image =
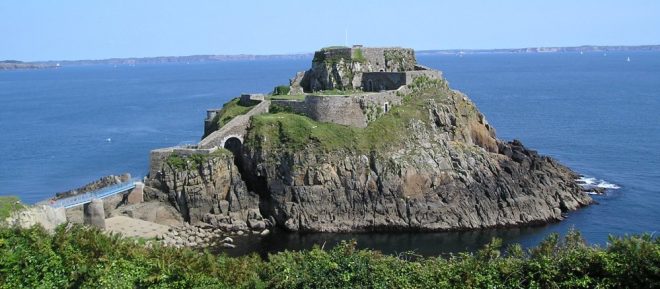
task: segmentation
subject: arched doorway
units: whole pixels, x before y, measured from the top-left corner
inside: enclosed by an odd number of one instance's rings
[[[224,143],[224,148],[232,152],[236,158],[237,157],[240,156],[242,152],[242,144],[240,139],[236,137],[229,137]]]

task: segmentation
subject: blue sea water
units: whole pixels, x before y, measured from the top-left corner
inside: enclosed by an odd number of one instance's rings
[[[466,93],[478,106],[503,139],[519,139],[529,147],[557,159],[578,172],[620,187],[603,196],[594,196],[598,204],[571,213],[565,221],[544,226],[445,233],[295,234],[273,234],[267,238],[247,243],[232,254],[306,248],[314,244],[332,244],[345,239],[356,239],[360,247],[374,248],[389,253],[413,250],[424,255],[478,248],[495,236],[502,237],[505,241],[533,245],[552,232],[564,233],[571,227],[581,230],[590,243],[606,244],[608,234],[622,235],[660,230],[660,65],[660,52],[610,52],[605,55],[601,53],[504,54],[428,55],[418,56],[418,62],[443,71],[451,86]],[[32,203],[106,175],[127,172],[141,177],[147,170],[148,152],[155,148],[198,141],[202,134],[205,109],[217,107],[243,92],[269,92],[274,85],[285,84],[292,75],[309,67],[311,59],[299,60],[238,61],[195,64],[170,64],[131,66],[83,66],[44,70],[0,71],[0,195],[17,195],[25,202]]]

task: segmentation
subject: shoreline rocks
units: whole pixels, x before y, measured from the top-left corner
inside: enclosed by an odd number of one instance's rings
[[[269,235],[269,230],[258,231],[246,233],[243,231],[228,231],[217,228],[214,228],[206,225],[196,226],[185,223],[183,225],[176,227],[171,227],[169,231],[157,237],[157,239],[165,246],[171,246],[179,248],[184,247],[202,248],[211,247],[218,247],[230,249],[238,246],[233,237],[239,237],[250,233],[261,236]]]

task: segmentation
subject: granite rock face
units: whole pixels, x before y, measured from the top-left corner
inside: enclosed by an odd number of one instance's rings
[[[192,224],[201,222],[211,224],[218,227],[225,227],[229,229],[247,229],[249,220],[262,220],[259,208],[259,196],[248,190],[234,161],[234,157],[229,152],[223,155],[215,155],[197,159],[182,157],[183,164],[175,165],[166,162],[161,169],[161,173],[156,176],[151,176],[148,185],[153,192],[151,198],[166,200],[173,205],[181,214],[184,220]]]
[[[171,203],[188,223],[202,223],[239,232],[248,228],[258,232],[272,225],[294,231],[340,232],[345,231],[435,231],[472,229],[562,221],[566,212],[591,204],[591,199],[576,182],[577,174],[554,160],[527,148],[519,140],[508,142],[497,139],[495,130],[466,95],[451,89],[438,72],[436,77],[412,73],[415,78],[393,92],[399,101],[389,103],[364,127],[318,122],[301,115],[289,114],[253,116],[236,157],[221,148],[219,154],[172,157],[152,168],[145,190],[145,199]],[[334,89],[352,89],[359,86],[360,72],[390,72],[418,70],[412,49],[327,48],[316,53],[311,69],[291,80],[292,92]]]
[[[5,224],[11,227],[12,226],[28,228],[38,224],[40,225],[50,232],[54,232],[56,227],[67,222],[67,218],[64,208],[52,208],[51,206],[43,205],[39,205],[21,210],[13,213],[10,217],[5,220],[0,220],[0,224]]]
[[[273,217],[278,225],[293,231],[318,231],[327,232],[389,230],[426,231],[470,229],[561,221],[565,212],[590,204],[591,200],[575,182],[576,174],[552,159],[525,148],[519,141],[507,142],[496,139],[494,130],[466,96],[447,87],[445,81],[427,85],[421,90],[410,95],[418,104],[404,109],[418,109],[423,117],[409,119],[404,131],[384,132],[402,134],[401,142],[388,144],[382,148],[363,152],[347,149],[325,151],[312,141],[304,149],[286,150],[286,142],[277,148],[267,145],[268,139],[253,131],[248,136],[244,150],[245,177],[262,189],[262,213]]]

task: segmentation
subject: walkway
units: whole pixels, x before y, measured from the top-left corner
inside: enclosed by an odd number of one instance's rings
[[[85,204],[91,202],[92,199],[101,199],[121,193],[134,189],[138,183],[142,180],[138,178],[134,178],[128,181],[120,183],[102,188],[95,191],[90,192],[56,200],[49,203],[50,206],[56,208],[62,207],[69,208]]]
[[[224,147],[225,142],[232,137],[237,137],[243,144],[243,138],[246,132],[250,122],[250,118],[255,115],[267,113],[270,106],[270,100],[265,100],[258,104],[245,114],[234,118],[219,129],[220,130],[215,131],[202,140],[201,140],[197,147],[205,149],[216,147]]]

